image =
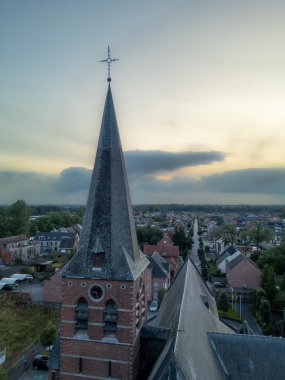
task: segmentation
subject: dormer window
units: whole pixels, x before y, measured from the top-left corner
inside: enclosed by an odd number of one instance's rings
[[[104,267],[105,261],[105,253],[99,240],[97,238],[94,246],[92,250],[92,262],[93,270],[100,270],[103,265]]]
[[[80,298],[78,303],[75,309],[75,318],[76,322],[75,326],[77,331],[84,330],[88,329],[88,304],[84,297]]]
[[[100,253],[93,253],[92,257],[93,261],[93,267],[102,267],[104,264],[105,260],[105,256],[104,252]]]

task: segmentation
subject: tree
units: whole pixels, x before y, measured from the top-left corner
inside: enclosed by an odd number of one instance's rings
[[[56,335],[56,328],[54,324],[50,321],[49,321],[46,326],[42,332],[42,333],[40,336],[40,341],[43,346],[49,346],[54,342]]]
[[[260,306],[260,314],[262,319],[264,323],[268,324],[270,321],[270,305],[269,301],[263,298],[261,301]]]
[[[223,225],[216,229],[215,234],[216,237],[222,237],[225,243],[225,245],[231,244],[232,245],[234,244],[237,234],[236,227],[232,224],[223,224]]]
[[[163,236],[162,232],[159,228],[155,227],[148,226],[146,227],[137,227],[137,236],[139,244],[145,243],[146,242],[149,244],[156,244],[162,237]]]
[[[8,216],[7,209],[2,209],[1,207],[0,212],[0,237],[4,237],[11,236],[12,234],[10,230],[10,226],[11,226],[10,220]]]
[[[254,292],[254,306],[256,310],[259,310],[260,308],[261,301],[262,299],[266,299],[266,294],[264,289],[262,288],[256,288]]]
[[[164,288],[159,288],[158,291],[158,301],[159,305],[160,305],[163,299],[166,292],[166,289]]]
[[[261,282],[261,286],[264,290],[270,303],[274,300],[277,291],[276,284],[275,274],[273,269],[270,265],[265,265],[265,266],[262,273]]]
[[[258,249],[260,244],[263,241],[268,241],[272,238],[272,234],[271,230],[265,227],[260,223],[257,223],[256,226],[249,231],[249,236],[251,241],[254,242],[257,247]]]
[[[7,370],[1,366],[0,367],[0,380],[7,380],[8,376],[7,378],[8,374],[7,376]]]
[[[246,244],[250,243],[251,239],[250,235],[250,231],[245,229],[241,231],[240,234],[240,238],[242,242]]]
[[[29,231],[30,211],[24,200],[18,200],[18,201],[11,205],[8,209],[8,216],[10,220],[10,228],[12,235],[28,234]]]
[[[222,292],[219,297],[217,302],[217,306],[219,310],[221,310],[225,312],[228,311],[229,307],[229,306],[226,293],[224,292]]]
[[[66,211],[50,211],[45,215],[37,219],[31,223],[31,229],[30,227],[31,234],[35,234],[38,231],[46,232],[63,227],[69,227],[73,225],[78,223],[82,223],[82,216],[80,216],[81,212],[80,209],[77,213],[73,213]]]
[[[274,308],[280,311],[281,309],[282,311],[285,307],[285,291],[279,291],[276,295],[274,300],[273,303]]]
[[[180,253],[188,248],[188,240],[185,233],[184,229],[182,228],[175,227],[175,231],[172,237],[172,239],[175,245],[178,245],[179,247]]]
[[[285,274],[284,274],[280,284],[280,289],[283,291],[285,291]]]
[[[278,246],[271,248],[266,251],[261,253],[258,257],[257,263],[259,267],[263,268],[265,265],[269,265],[273,267],[276,274],[281,275],[285,274],[285,242],[284,242],[279,246]]]

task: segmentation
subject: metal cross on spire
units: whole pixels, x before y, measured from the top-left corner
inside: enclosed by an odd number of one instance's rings
[[[98,61],[101,62],[107,63],[108,76],[107,81],[110,82],[111,82],[111,78],[110,74],[111,68],[111,63],[115,61],[117,61],[120,59],[111,58],[110,52],[110,48],[108,45],[108,51],[107,58],[103,60]]]

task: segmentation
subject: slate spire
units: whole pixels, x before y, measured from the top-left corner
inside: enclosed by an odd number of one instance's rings
[[[64,276],[127,280],[131,280],[137,278],[147,266],[148,262],[139,249],[134,223],[126,172],[110,85],[109,82],[106,98],[96,156],[83,223],[83,227],[78,251],[74,257],[67,265]]]

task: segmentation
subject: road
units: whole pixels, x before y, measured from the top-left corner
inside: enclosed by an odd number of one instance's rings
[[[238,302],[234,304],[234,309],[235,307],[236,312],[240,314],[241,311],[241,317],[243,321],[247,321],[252,330],[255,335],[262,335],[262,334],[261,330],[254,317],[251,310],[252,305],[249,303],[242,302],[241,305]]]
[[[194,221],[193,232],[193,238],[192,252],[190,257],[198,268],[199,268],[200,264],[200,260],[198,254],[199,244],[198,225],[198,221],[196,217]]]

